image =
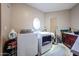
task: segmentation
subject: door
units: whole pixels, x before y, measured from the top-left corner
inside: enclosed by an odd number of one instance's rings
[[[52,17],[50,20],[50,31],[54,33],[55,33],[56,29],[57,23],[56,17]]]

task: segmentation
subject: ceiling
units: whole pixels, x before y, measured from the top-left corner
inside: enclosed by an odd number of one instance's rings
[[[47,12],[59,11],[67,9],[71,9],[72,7],[76,5],[76,3],[27,3],[27,5],[31,5],[30,6],[40,10],[40,11]]]

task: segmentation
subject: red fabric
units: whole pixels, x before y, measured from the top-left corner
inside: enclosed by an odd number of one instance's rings
[[[72,47],[75,42],[77,38],[77,36],[69,34],[65,34],[64,37],[64,43],[71,46]]]

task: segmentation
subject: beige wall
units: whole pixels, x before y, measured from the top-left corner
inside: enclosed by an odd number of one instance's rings
[[[2,49],[4,41],[8,40],[8,35],[10,31],[10,19],[11,21],[10,17],[11,13],[10,11],[11,7],[10,9],[10,4],[1,4],[1,52],[2,54]],[[1,53],[0,55],[2,55]]]
[[[14,30],[18,32],[22,29],[32,29],[33,27],[33,21],[35,17],[38,17],[41,23],[41,28],[45,27],[44,26],[44,13],[36,9],[24,4],[1,4],[1,37],[4,39],[8,39],[8,35],[11,30],[12,29],[16,29]]]
[[[70,23],[70,14],[69,10],[65,10],[63,11],[53,12],[47,13],[45,14],[46,18],[45,16],[46,23],[45,24],[49,32],[50,30],[50,22],[51,18],[56,17],[57,22],[57,26],[56,24],[58,30],[62,29],[69,28],[70,24],[69,21]]]
[[[52,17],[56,17],[57,23],[57,28],[58,30],[70,27],[70,22],[71,22],[72,27],[74,27],[79,28],[77,25],[79,25],[78,20],[79,18],[78,19],[79,10],[78,12],[79,8],[79,5],[76,7],[72,9],[71,13],[71,15],[69,10],[67,10],[54,12],[44,13],[36,9],[24,4],[13,4],[8,8],[7,4],[2,4],[1,10],[2,16],[1,14],[2,19],[1,17],[2,21],[1,20],[2,25],[1,31],[2,30],[1,32],[3,37],[6,38],[11,29],[15,29],[18,33],[21,29],[25,29],[23,28],[28,29],[33,28],[33,24],[32,26],[33,22],[33,20],[36,16],[37,17],[40,19],[41,23],[41,25],[42,29],[45,25],[47,27],[47,31],[50,31],[50,20]],[[70,18],[72,14],[72,20],[70,21]],[[76,19],[77,21],[75,21]]]
[[[0,4],[0,53],[1,53],[1,2]],[[0,54],[0,55],[1,55],[1,54]]]
[[[44,13],[38,10],[24,4],[12,4],[11,11],[12,12],[11,15],[12,13],[11,18],[11,30],[13,28],[14,29],[18,32],[22,29],[32,29],[33,27],[33,21],[35,17],[38,17],[40,19],[41,27],[44,27]]]
[[[1,35],[2,39],[8,39],[8,34],[10,31],[10,19],[11,21],[10,17],[11,13],[10,12],[11,7],[10,9],[10,4],[1,4]]]
[[[71,26],[73,30],[79,30],[79,4],[77,5],[73,8],[72,7],[71,14]]]
[[[1,2],[0,4],[0,40],[1,38]]]

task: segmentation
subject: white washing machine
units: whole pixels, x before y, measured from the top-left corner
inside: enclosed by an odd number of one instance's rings
[[[50,50],[52,46],[52,36],[54,39],[54,34],[49,32],[36,32],[38,43],[38,55],[41,55]]]

